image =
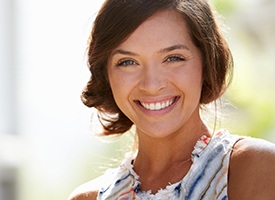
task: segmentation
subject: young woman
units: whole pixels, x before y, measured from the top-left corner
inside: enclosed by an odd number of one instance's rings
[[[97,108],[106,135],[124,133],[134,125],[138,139],[137,151],[124,161],[119,168],[110,170],[100,177],[80,187],[74,191],[69,199],[73,200],[112,199],[124,200],[129,199],[205,199],[262,200],[275,199],[275,148],[273,144],[262,140],[232,135],[225,130],[213,131],[208,128],[201,119],[200,110],[203,106],[217,100],[225,91],[230,82],[233,65],[232,56],[217,24],[216,19],[210,6],[206,0],[107,0],[102,7],[95,21],[90,40],[88,52],[88,60],[91,73],[91,78],[83,92],[82,99],[85,105]]]

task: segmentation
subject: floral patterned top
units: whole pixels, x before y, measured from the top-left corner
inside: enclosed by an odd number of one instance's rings
[[[125,159],[121,166],[115,169],[109,170],[104,174],[108,177],[110,177],[111,182],[108,183],[99,191],[97,199],[100,200],[197,200],[201,199],[208,200],[227,200],[228,198],[227,192],[228,172],[231,152],[234,145],[240,138],[239,136],[229,134],[229,132],[225,130],[220,130],[214,134],[211,138],[204,136],[201,137],[197,142],[192,153],[192,161],[193,163],[189,171],[181,181],[169,185],[164,189],[160,189],[156,194],[152,194],[151,191],[144,192],[139,189],[140,184],[139,177],[133,169],[132,161],[134,156]]]

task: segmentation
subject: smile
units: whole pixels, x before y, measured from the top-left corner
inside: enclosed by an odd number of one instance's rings
[[[146,103],[148,102],[143,102],[139,101],[140,105],[146,109],[152,111],[158,111],[166,108],[171,106],[177,99],[179,97],[175,97],[172,99],[158,102]]]

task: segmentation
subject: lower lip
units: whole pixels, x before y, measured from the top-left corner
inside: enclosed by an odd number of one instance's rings
[[[169,106],[159,110],[150,110],[143,107],[139,102],[135,102],[138,106],[141,111],[150,116],[158,116],[163,115],[170,112],[176,105],[178,101],[180,98],[181,97],[176,97],[173,103]]]

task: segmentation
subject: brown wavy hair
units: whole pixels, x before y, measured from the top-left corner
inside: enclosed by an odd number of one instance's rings
[[[102,6],[94,22],[88,45],[88,64],[91,75],[90,79],[83,91],[81,97],[84,104],[89,107],[93,107],[97,109],[99,118],[104,128],[104,135],[123,133],[130,129],[133,124],[116,105],[108,80],[107,67],[107,61],[112,51],[130,36],[138,26],[155,13],[168,9],[173,10],[180,14],[187,23],[191,37],[194,43],[200,50],[202,54],[203,72],[203,84],[201,94],[200,104],[205,105],[218,99],[225,91],[231,81],[233,68],[233,59],[229,48],[225,40],[218,24],[217,17],[207,0],[106,0]]]

